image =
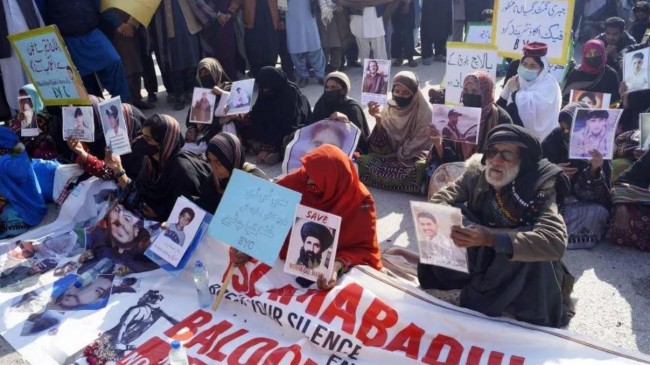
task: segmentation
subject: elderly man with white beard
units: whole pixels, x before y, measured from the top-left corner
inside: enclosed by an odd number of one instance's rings
[[[570,297],[574,279],[561,261],[567,245],[566,226],[558,210],[558,203],[568,187],[566,176],[560,168],[542,158],[541,146],[534,134],[517,125],[500,125],[490,131],[481,165],[469,167],[462,177],[438,192],[431,199],[432,203],[463,206],[463,214],[471,223],[453,227],[451,237],[455,245],[468,248],[469,274],[421,263],[418,268],[418,278],[423,289],[461,289],[459,305],[492,316],[504,316],[542,326],[561,327],[567,325],[574,312]]]

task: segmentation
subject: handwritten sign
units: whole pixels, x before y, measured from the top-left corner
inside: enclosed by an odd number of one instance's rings
[[[481,70],[489,73],[493,79],[496,79],[496,69],[498,62],[496,47],[489,45],[449,42],[447,45],[447,61],[445,77],[445,103],[452,105],[461,105],[461,96],[464,78],[469,74],[477,70]]]
[[[116,8],[125,12],[134,18],[145,27],[148,27],[154,14],[160,5],[161,0],[132,0],[128,1],[118,0],[101,0],[101,4],[100,8],[102,12],[109,8]]]
[[[303,205],[298,205],[291,234],[284,268],[285,272],[315,281],[321,275],[329,280],[333,274],[341,221],[341,217]]]
[[[208,230],[208,235],[269,265],[274,265],[289,230],[293,223],[293,219],[296,207],[301,199],[301,194],[252,175],[236,169],[233,174]]]
[[[464,42],[467,43],[488,44],[492,44],[491,35],[492,37],[492,23],[486,22],[468,22]]]
[[[53,25],[7,36],[10,42],[31,82],[35,86],[45,105],[68,105],[72,104],[83,105],[90,105],[89,99],[80,77],[71,59],[64,42],[56,26]]]
[[[567,0],[496,0],[494,7],[494,16],[492,36],[492,43],[498,47],[499,56],[515,58],[521,57],[524,45],[534,41],[546,43],[549,47],[548,56],[550,62],[558,64],[566,64],[568,57],[568,52],[575,1]]]

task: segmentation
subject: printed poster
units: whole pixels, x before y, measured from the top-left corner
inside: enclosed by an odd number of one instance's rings
[[[462,214],[459,208],[439,204],[411,201],[411,210],[416,231],[421,263],[444,267],[453,270],[468,273],[468,261],[466,248],[457,247],[450,238],[452,226],[462,226]]]
[[[94,111],[93,107],[74,106],[72,107],[63,107],[62,110],[63,132],[63,139],[67,141],[72,139],[84,142],[94,142]]]
[[[577,109],[572,126],[570,144],[570,159],[585,159],[590,160],[592,157],[589,151],[598,150],[606,161],[613,159],[613,153],[616,127],[623,109]]]
[[[646,151],[650,150],[650,113],[640,113],[639,116],[640,131],[641,135],[640,142],[640,148]]]
[[[216,96],[213,94],[211,89],[201,88],[194,88],[192,102],[191,101],[190,123],[211,124],[216,102]]]
[[[190,201],[181,195],[177,200],[171,213],[166,223],[149,248],[149,250],[175,267],[178,265],[197,233],[205,216],[206,212]]]
[[[41,131],[38,127],[37,119],[38,117],[34,111],[34,104],[32,99],[28,96],[19,96],[18,99],[19,109],[19,113],[18,118],[21,122],[21,137],[34,137],[39,135]]]
[[[574,13],[575,1],[571,0],[495,0],[493,21],[492,42],[498,49],[499,56],[517,59],[521,58],[524,45],[530,42],[542,42],[550,47],[547,55],[549,62],[562,65],[566,64],[569,58],[569,46],[571,38],[571,31]]]
[[[479,130],[480,126],[481,108],[461,107],[441,105],[434,105],[433,108],[432,122],[434,127],[440,132],[442,138],[453,141],[474,144],[478,144]]]
[[[341,217],[322,211],[302,205],[297,205],[296,214],[290,236],[288,249],[284,267],[285,272],[316,282],[321,274],[328,281],[332,276],[334,267],[340,229]]]
[[[391,60],[368,59],[364,59],[364,74],[362,84],[362,93],[361,102],[364,106],[370,102],[375,102],[386,107],[388,98],[387,95],[390,76]]]
[[[611,93],[606,93],[591,91],[575,90],[571,90],[570,95],[570,102],[583,102],[587,104],[590,108],[601,109],[608,109],[611,101]]]
[[[463,88],[463,83],[466,76],[475,71],[486,71],[495,81],[497,65],[500,61],[497,55],[495,47],[490,45],[473,44],[453,42],[447,42],[447,56],[445,76],[445,104],[452,105],[462,105],[461,96]]]
[[[7,37],[20,60],[23,68],[32,84],[34,84],[45,105],[90,105],[90,101],[80,76],[69,55],[65,43],[56,26],[51,25],[21,33],[13,34]]]
[[[650,88],[649,78],[650,80],[650,73],[648,65],[650,54],[650,48],[639,49],[625,54],[623,62],[623,80],[626,84],[628,88],[628,91],[641,90]]]
[[[226,115],[230,115],[243,114],[247,113],[251,110],[254,85],[254,79],[235,81],[231,86],[231,90],[228,96],[227,111]]]
[[[124,116],[121,104],[120,96],[118,96],[100,103],[99,106],[100,117],[106,142],[106,146],[111,148],[114,155],[121,155],[131,153],[131,148]]]
[[[283,175],[296,170],[302,166],[301,158],[309,152],[324,144],[331,144],[337,146],[346,154],[351,158],[356,148],[361,132],[354,124],[325,119],[297,130],[292,141],[287,146],[282,167]]]
[[[295,210],[301,198],[301,194],[239,170],[235,169],[220,203],[208,229],[209,236],[269,265],[274,265],[287,235],[293,223]]]

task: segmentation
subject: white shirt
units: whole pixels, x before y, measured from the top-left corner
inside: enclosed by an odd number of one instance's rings
[[[384,26],[382,17],[378,17],[375,7],[364,7],[362,15],[351,15],[350,20],[350,30],[353,35],[358,38],[372,38],[383,37],[385,34]]]

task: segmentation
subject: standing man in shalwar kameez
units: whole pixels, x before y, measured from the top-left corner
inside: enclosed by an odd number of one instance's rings
[[[460,306],[481,312],[489,316],[506,316],[541,326],[560,327],[567,325],[573,314],[573,307],[570,297],[574,280],[562,262],[567,243],[566,226],[558,210],[557,198],[568,191],[568,179],[561,169],[542,157],[541,145],[533,133],[517,125],[500,125],[490,130],[482,163],[486,166],[470,166],[459,179],[434,194],[430,201],[439,204],[455,205],[468,204],[463,208],[464,216],[475,224],[452,227],[451,238],[456,246],[468,248],[469,274],[427,264],[418,264],[418,279],[423,289],[461,289]]]
[[[316,22],[316,18],[311,5],[311,0],[288,0],[288,9],[286,13],[287,35],[287,41],[288,49],[299,78],[297,83],[299,87],[303,87],[308,84],[309,76],[309,65],[313,68],[320,84],[322,85],[325,74],[325,59]]]
[[[47,25],[53,24],[57,26],[64,39],[73,62],[77,68],[89,93],[101,96],[101,91],[97,86],[95,75],[96,74],[103,87],[113,96],[120,96],[122,100],[131,100],[131,96],[129,91],[124,68],[121,58],[109,40],[99,28],[100,18],[100,0],[37,0],[41,14]]]
[[[6,96],[15,95],[24,85],[29,83],[27,77],[22,68],[21,64],[17,55],[12,48],[7,38],[8,35],[18,33],[43,26],[43,22],[33,0],[2,0],[0,3],[0,66],[5,94]],[[19,109],[17,99],[13,97],[7,97],[7,102],[13,114]]]

